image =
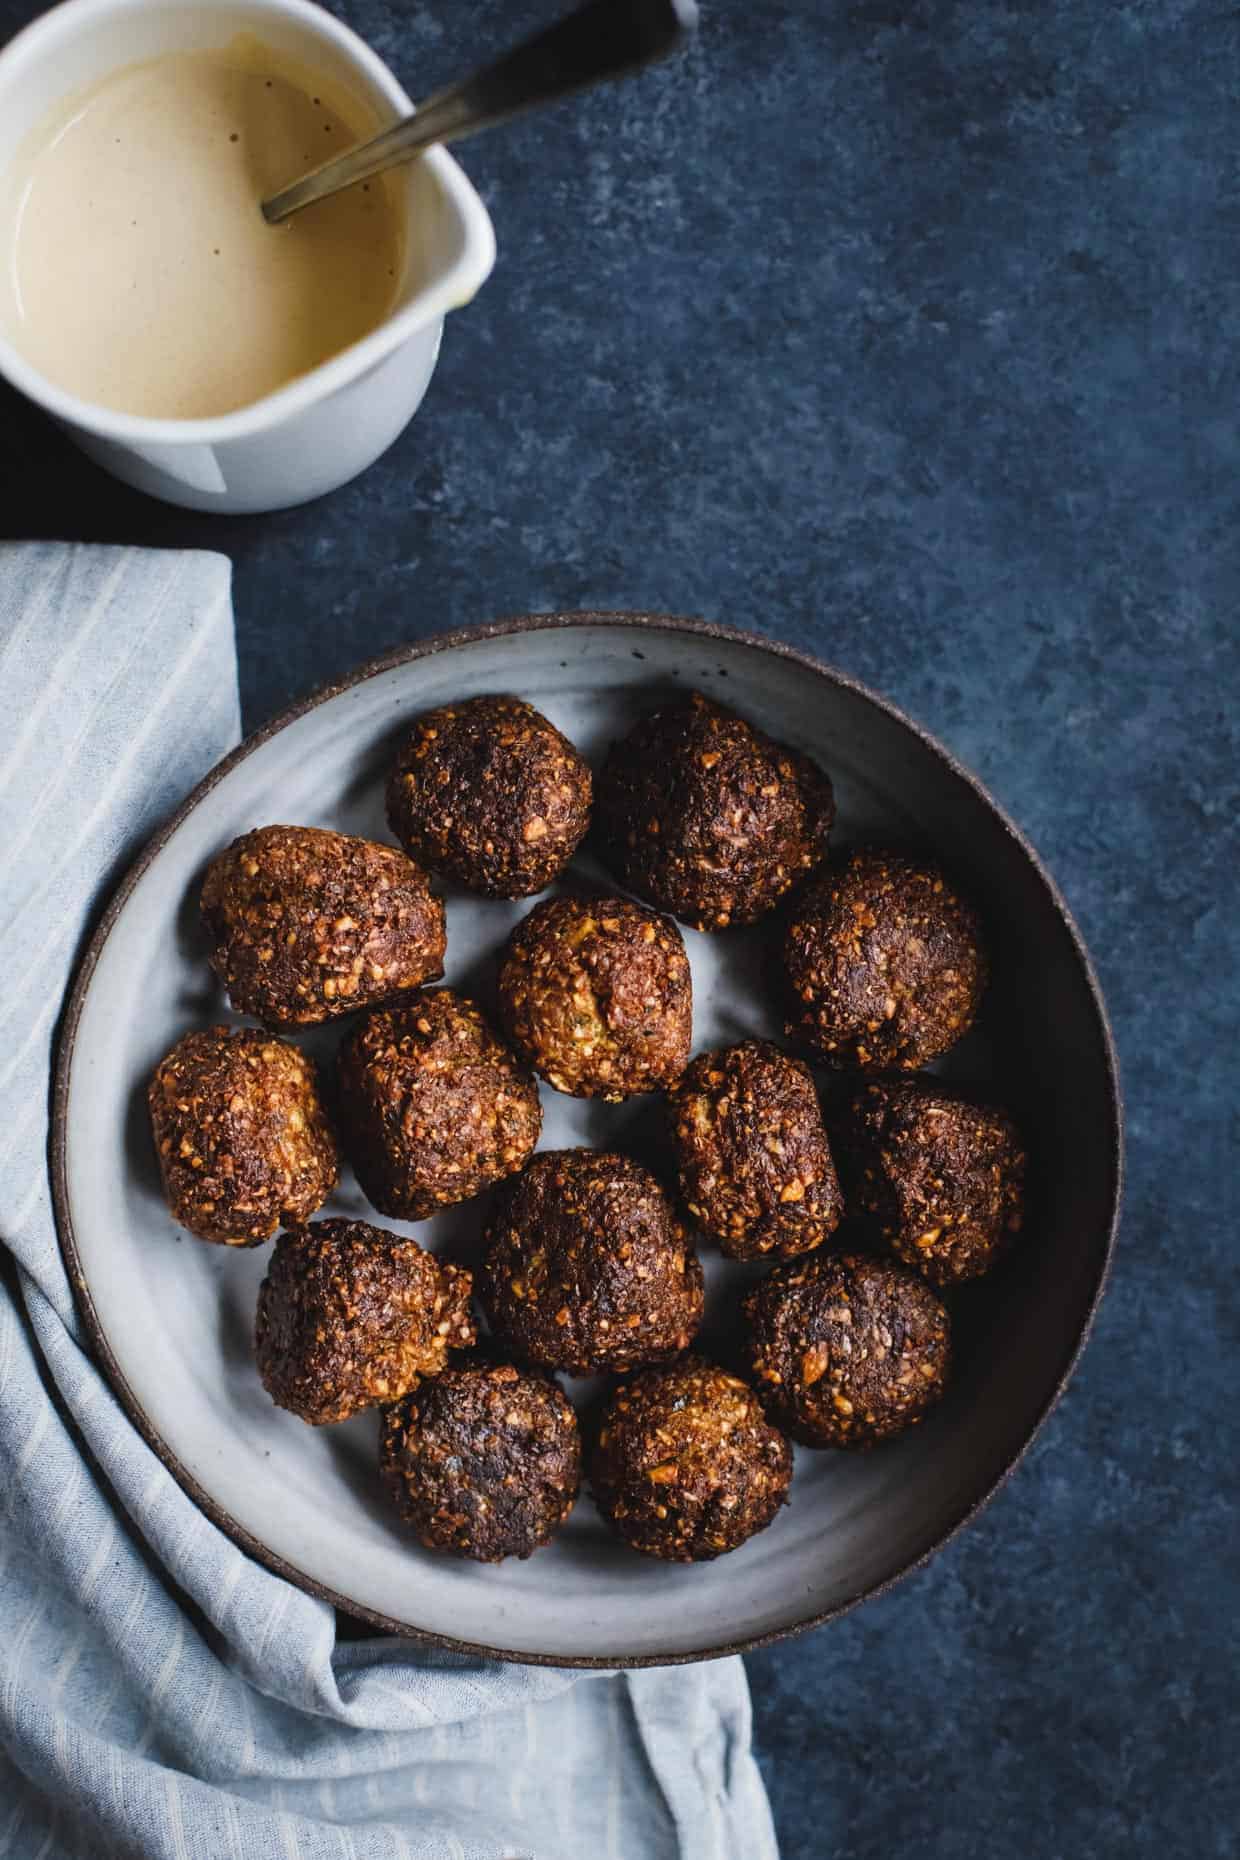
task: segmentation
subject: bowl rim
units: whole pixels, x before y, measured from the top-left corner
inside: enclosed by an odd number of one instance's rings
[[[0,328],[0,375],[41,410],[101,440],[124,447],[214,447],[265,435],[361,379],[420,331],[471,301],[493,271],[497,252],[495,231],[488,210],[458,160],[442,145],[425,150],[420,161],[455,220],[460,249],[403,308],[395,308],[373,329],[290,381],[226,413],[189,418],[132,414],[78,395],[62,387],[29,361],[10,335]],[[315,0],[243,0],[258,14],[296,22],[334,51],[383,96],[394,122],[416,112],[405,86],[365,38]],[[23,66],[52,54],[82,27],[114,15],[139,12],[146,0],[59,0],[0,45],[0,88],[20,82]],[[162,0],[167,10],[185,12],[199,11],[197,0]]]
[[[1124,1182],[1123,1094],[1114,1040],[1094,965],[1067,903],[1036,850],[977,776],[931,734],[890,701],[816,656],[780,641],[713,621],[658,612],[581,610],[514,615],[444,632],[388,651],[313,690],[254,731],[209,771],[144,847],[107,903],[77,966],[58,1028],[52,1090],[49,1154],[54,1212],[60,1249],[92,1350],[129,1419],[196,1507],[245,1553],[296,1587],[383,1632],[464,1655],[519,1664],[588,1670],[637,1669],[686,1664],[759,1650],[842,1617],[919,1571],[979,1515],[1015,1471],[1061,1398],[1089,1339],[1113,1264]],[[709,1647],[663,1654],[612,1656],[530,1653],[465,1640],[370,1610],[309,1576],[265,1546],[209,1495],[170,1449],[143,1409],[119,1366],[95,1310],[76,1246],[67,1182],[67,1106],[77,1031],[88,989],[104,947],[139,880],[201,801],[256,750],[291,724],[347,690],[399,667],[476,642],[536,631],[565,630],[587,626],[614,627],[617,631],[679,633],[741,645],[796,664],[866,703],[910,732],[983,802],[1030,862],[1069,938],[1087,986],[1107,1074],[1110,1131],[1108,1215],[1101,1260],[1081,1327],[1029,1432],[991,1482],[923,1552],[859,1593],[772,1630]]]

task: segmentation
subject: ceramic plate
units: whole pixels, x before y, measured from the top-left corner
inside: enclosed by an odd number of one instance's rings
[[[197,1504],[243,1547],[308,1589],[390,1630],[527,1661],[612,1665],[674,1662],[756,1645],[837,1614],[921,1562],[988,1498],[1037,1430],[1074,1364],[1104,1280],[1120,1189],[1118,1092],[1106,1020],[1084,948],[1063,903],[1034,855],[973,777],[888,704],[805,656],[708,625],[658,616],[568,615],[515,620],[426,643],[372,665],[272,724],[225,761],[199,788],[125,881],[91,947],[65,1017],[55,1097],[54,1172],[62,1246],[101,1360],[132,1417]],[[233,837],[264,822],[305,822],[386,839],[382,787],[400,735],[417,710],[485,692],[515,692],[538,706],[596,762],[614,737],[669,690],[700,688],[819,760],[837,784],[840,843],[869,834],[938,852],[976,895],[990,926],[996,972],[981,1022],[943,1069],[1009,1101],[1022,1121],[1033,1160],[1031,1213],[1018,1251],[994,1279],[955,1298],[958,1373],[949,1397],[921,1428],[867,1456],[798,1451],[792,1498],[771,1528],[725,1559],[694,1567],[661,1565],[617,1546],[584,1496],[559,1538],[529,1561],[484,1567],[423,1552],[390,1511],[375,1480],[376,1416],[317,1431],[270,1404],[251,1362],[251,1321],[268,1249],[238,1252],[201,1244],[175,1228],[161,1198],[143,1098],[151,1068],[180,1034],[226,1014],[205,962],[195,903],[203,867]],[[695,989],[695,1048],[780,1029],[761,974],[762,927],[713,937],[686,931]],[[489,999],[497,950],[529,902],[507,905],[449,893],[447,982]],[[544,1090],[544,1144],[645,1148],[656,1109],[650,1099],[609,1107]],[[485,1211],[483,1200],[412,1227],[382,1220],[434,1246],[470,1244]],[[715,1324],[751,1271],[705,1254]],[[328,1211],[366,1217],[362,1194],[347,1176]],[[324,1056],[341,1037],[337,1026],[306,1038]]]

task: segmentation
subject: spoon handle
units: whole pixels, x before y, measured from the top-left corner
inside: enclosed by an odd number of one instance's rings
[[[379,136],[330,161],[263,203],[264,217],[273,224],[317,200],[408,160],[432,144],[460,139],[601,80],[617,76],[669,53],[698,20],[695,0],[589,0],[587,4],[511,51],[491,66],[429,98],[415,113]]]

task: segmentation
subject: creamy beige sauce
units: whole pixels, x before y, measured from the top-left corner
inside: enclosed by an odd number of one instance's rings
[[[176,54],[127,68],[58,107],[26,143],[6,182],[8,283],[2,313],[10,338],[31,364],[61,388],[104,407],[150,417],[203,418],[230,412],[261,398],[365,335],[384,320],[398,292],[404,263],[404,214],[390,179],[376,177],[271,228],[261,217],[259,200],[377,128],[357,102],[246,39],[223,51]]]

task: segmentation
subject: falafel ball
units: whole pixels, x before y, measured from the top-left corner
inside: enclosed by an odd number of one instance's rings
[[[681,1190],[688,1212],[730,1258],[791,1257],[817,1248],[839,1224],[844,1204],[810,1068],[766,1041],[752,1039],[696,1058],[669,1091],[668,1110]]]
[[[622,1155],[576,1149],[538,1153],[522,1175],[503,1189],[488,1228],[486,1254],[479,1272],[479,1296],[500,1345],[524,1360],[573,1375],[622,1370],[672,1357],[686,1348],[702,1319],[704,1298],[703,1270],[681,1224],[655,1178],[637,1163]]]
[[[820,1254],[777,1267],[747,1294],[741,1307],[748,1327],[747,1365],[772,1420],[796,1441],[811,1447],[867,1448],[914,1425],[945,1390],[950,1366],[950,1330],[947,1310],[921,1278],[892,1263],[855,1253],[832,1256]]]
[[[696,692],[657,709],[613,747],[599,780],[599,811],[603,856],[619,880],[642,897],[702,932],[753,922],[770,910],[789,887],[823,859],[835,812],[829,778],[809,758],[774,741],[732,711]]]
[[[1014,1124],[1002,1109],[976,1102],[935,1080],[909,1079],[870,1083],[855,1095],[850,1111],[850,1207],[903,1262],[937,1285],[949,1285],[978,1277],[988,1270],[1022,1227],[1026,1157]]]
[[[319,1097],[314,1063],[295,1046],[256,1029],[217,1026],[185,1034],[155,1069],[148,1088],[148,1105],[165,1194],[175,1220],[201,1239],[231,1246],[254,1246],[269,1238],[279,1226],[306,1221],[325,1201],[338,1180],[338,1150]]]
[[[474,1344],[477,1335],[470,1309],[471,1275],[467,1269],[443,1263],[411,1241],[359,1221],[326,1220],[284,1233],[278,1240],[259,1294],[254,1338],[259,1375],[272,1400],[314,1426],[335,1423],[369,1407],[396,1401],[445,1367],[449,1350]]]
[[[797,1006],[786,1031],[824,1065],[914,1071],[948,1050],[972,1026],[987,979],[988,964],[977,913],[950,885],[937,866],[880,849],[864,848],[817,877],[798,901],[784,939],[784,962]]]
[[[279,1029],[310,1025],[401,994],[443,975],[445,921],[442,903],[431,894],[424,873],[396,848],[323,829],[278,825],[256,829],[235,841],[210,864],[201,893],[202,916],[214,944],[209,960],[235,1008]]]
[[[516,1050],[554,1088],[569,1095],[613,1101],[666,1087],[681,1073],[688,1058],[692,1027],[692,977],[681,934],[673,923],[628,900],[605,896],[556,898],[537,905],[513,930],[502,958],[497,987],[501,1020]]]
[[[469,1199],[491,1184],[522,1168],[539,1139],[542,1110],[534,1077],[501,1042],[474,1002],[446,988],[423,992],[402,1006],[372,1012],[346,1041],[338,1059],[339,1116],[345,1149],[367,1198],[381,1213],[413,1221],[427,1218],[439,1208]]]
[[[793,1468],[792,1448],[764,1415],[760,1402],[744,1381],[692,1355],[665,1367],[641,1371],[616,1389],[606,1406],[589,1464],[589,1479],[596,1502],[608,1524],[627,1545],[643,1554],[680,1562],[707,1561],[734,1549],[771,1523],[786,1498]]]
[[[394,833],[414,860],[482,895],[512,900],[544,889],[569,863],[589,825],[593,779],[588,765],[570,741],[530,704],[511,696],[482,696],[430,711],[416,721],[387,786],[387,817]]]
[[[384,1412],[380,1452],[380,1478],[397,1508],[425,1547],[495,1564],[510,1556],[525,1559],[549,1541],[570,1513],[580,1486],[581,1444],[573,1406],[549,1376],[484,1359],[452,1366]]]

